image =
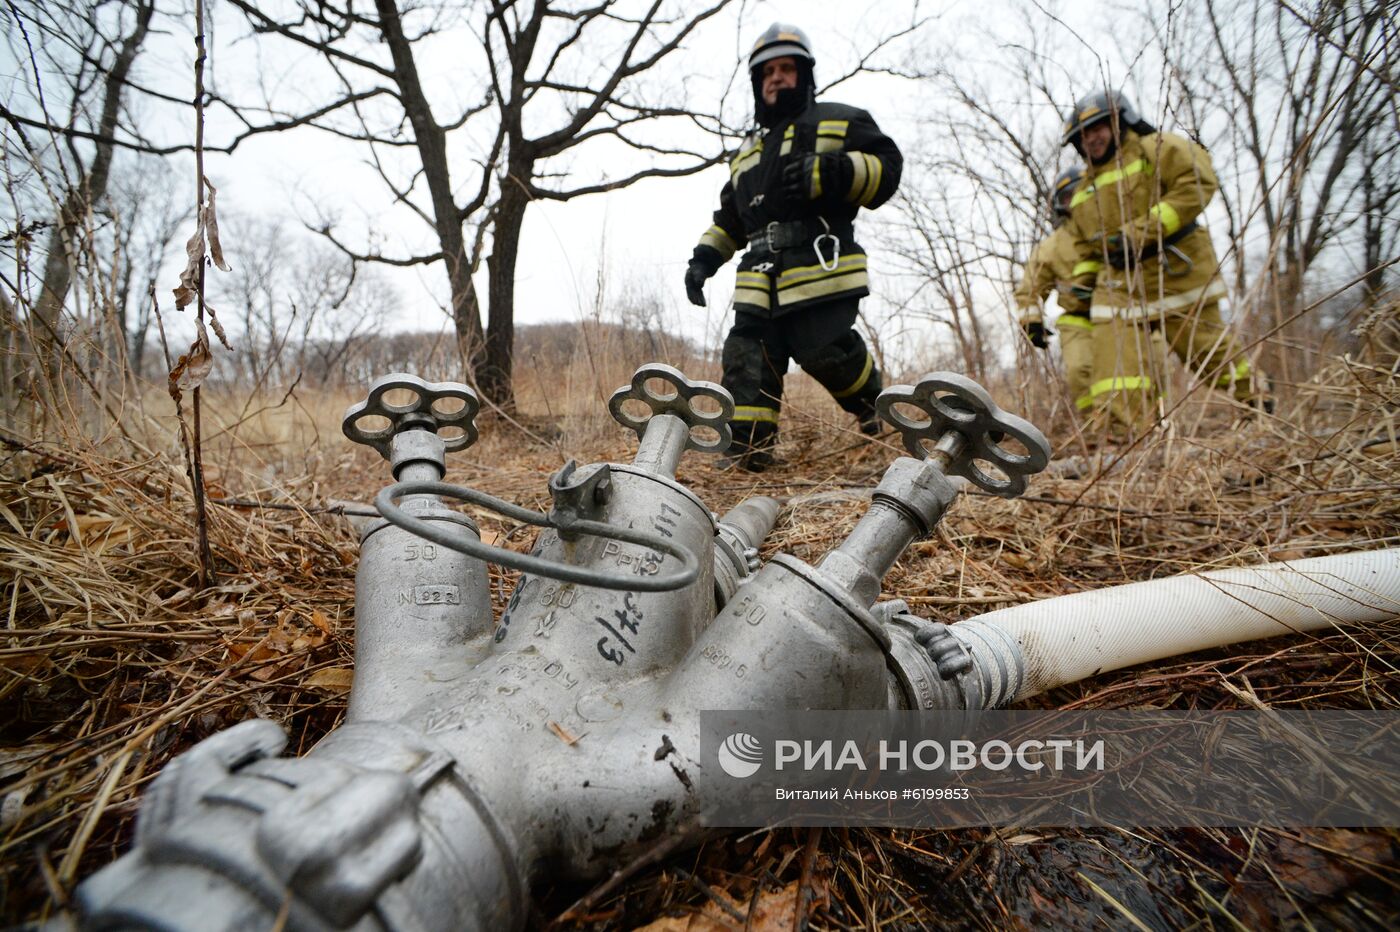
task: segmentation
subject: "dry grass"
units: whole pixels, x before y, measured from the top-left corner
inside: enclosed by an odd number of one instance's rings
[[[173,755],[219,729],[256,714],[284,722],[296,750],[310,745],[341,719],[350,664],[356,543],[343,519],[324,510],[330,499],[368,500],[388,478],[381,460],[339,437],[338,416],[350,398],[300,393],[246,404],[211,398],[208,461],[213,508],[211,542],[221,570],[217,588],[196,592],[191,499],[168,413],[149,398],[135,455],[127,445],[6,439],[0,490],[0,604],[6,626],[0,656],[4,741],[0,756],[0,849],[7,920],[40,919],[65,904],[77,879],[118,855],[127,840],[142,788]],[[716,838],[646,869],[593,903],[576,925],[622,927],[658,920],[658,928],[743,927],[737,916],[794,916],[777,901],[801,898],[817,926],[1098,927],[1400,925],[1394,833],[1337,831],[1026,832],[974,830],[947,832],[802,830]],[[1012,603],[1196,569],[1396,544],[1400,534],[1400,447],[1395,446],[1400,383],[1393,353],[1335,363],[1310,383],[1284,391],[1279,418],[1228,429],[1234,410],[1194,396],[1172,414],[1173,427],[1086,478],[1041,477],[1022,501],[965,496],[933,537],[914,546],[886,580],[886,592],[948,622]],[[1059,707],[1241,708],[1241,691],[1270,706],[1400,708],[1396,627],[1302,643],[1274,641],[1202,653],[1065,687],[1041,701]],[[786,466],[761,476],[728,472],[692,455],[679,476],[718,511],[755,492],[793,496],[768,547],[816,560],[850,528],[864,508],[862,495],[899,451],[891,442],[868,444],[805,377],[794,375],[784,425]],[[449,478],[533,507],[546,505],[546,477],[567,457],[626,460],[636,444],[602,415],[606,389],[626,381],[631,368],[574,360],[563,366],[521,365],[522,415],[485,419],[481,444],[452,461]],[[548,921],[587,891],[544,890],[539,915]],[[482,520],[512,546],[528,547],[527,531]],[[1032,417],[1067,425],[1042,399]],[[510,579],[496,574],[499,609]],[[1058,442],[1073,453],[1076,441],[1061,429]],[[1014,411],[1015,386],[998,392]]]

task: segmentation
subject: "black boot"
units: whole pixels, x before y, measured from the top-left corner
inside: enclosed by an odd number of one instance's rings
[[[771,451],[777,441],[777,428],[775,424],[765,421],[751,422],[730,422],[734,440],[722,458],[722,463],[728,468],[737,468],[756,473],[761,473],[771,466],[780,464]]]
[[[858,393],[842,402],[842,406],[857,417],[860,431],[864,435],[874,437],[883,432],[885,426],[877,414],[875,403],[882,390],[882,379],[879,370],[875,369],[871,374],[867,382]]]

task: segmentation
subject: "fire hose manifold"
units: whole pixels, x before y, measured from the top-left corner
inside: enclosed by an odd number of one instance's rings
[[[527,920],[530,884],[544,874],[581,879],[596,876],[703,815],[718,791],[699,757],[701,709],[916,709],[964,715],[1006,703],[1019,692],[1022,673],[1012,661],[975,662],[981,648],[956,630],[909,615],[898,602],[876,606],[882,579],[910,543],[932,531],[959,493],[955,477],[1010,498],[1049,461],[1048,443],[1030,423],[1000,410],[980,385],[942,372],[883,392],[877,408],[912,453],[891,464],[850,536],[814,566],[784,554],[759,567],[756,552],[778,516],[774,498],[751,498],[719,520],[674,475],[684,451],[719,452],[728,447],[733,401],[722,388],[649,364],[608,403],[613,416],[641,438],[632,464],[567,464],[549,480],[553,508],[544,515],[444,481],[446,454],[474,443],[477,399],[467,386],[394,375],[379,380],[345,418],[345,433],[389,459],[396,481],[375,499],[383,519],[365,527],[357,579],[355,673],[346,722],[301,758],[280,757],[287,738],[273,721],[250,720],[205,740],[169,764],[147,791],[131,851],[80,885],[76,901],[84,928],[235,929],[422,929],[518,928]],[[457,500],[543,529],[529,556],[483,543],[473,520],[444,501]],[[523,571],[499,620],[491,617],[487,560]]]

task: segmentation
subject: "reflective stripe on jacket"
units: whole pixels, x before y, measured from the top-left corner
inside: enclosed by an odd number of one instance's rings
[[[730,178],[721,191],[720,206],[693,254],[717,269],[771,222],[801,221],[813,233],[810,241],[772,253],[761,244],[748,249],[739,264],[734,297],[735,306],[751,312],[778,314],[837,297],[862,297],[870,292],[865,252],[854,239],[853,222],[859,208],[876,209],[896,192],[902,170],[902,157],[895,143],[882,133],[868,112],[838,103],[815,102],[793,118],[747,136],[729,164]],[[782,187],[782,171],[792,158],[835,151],[844,152],[850,161],[851,181],[844,191],[826,191],[823,198],[796,207],[786,204]],[[815,247],[816,236],[827,231],[839,241],[839,254],[826,239],[820,256]]]
[[[1168,248],[1163,241],[1196,220],[1219,187],[1209,155],[1202,146],[1172,133],[1155,133],[1144,136],[1125,130],[1114,158],[1104,165],[1090,168],[1072,196],[1071,216],[1066,225],[1077,243],[1076,281],[1084,282],[1091,267],[1097,272],[1091,308],[1091,319],[1152,317],[1181,312],[1224,296],[1226,291],[1208,231],[1201,225]],[[1115,269],[1108,260],[1110,237],[1117,235],[1129,257],[1126,269]],[[1139,253],[1144,247],[1153,254],[1143,257]]]

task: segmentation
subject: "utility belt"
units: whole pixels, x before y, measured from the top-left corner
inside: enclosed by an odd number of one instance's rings
[[[1160,242],[1154,241],[1145,244],[1141,251],[1142,258],[1147,259],[1155,256],[1161,251],[1171,251],[1174,246],[1198,228],[1195,218],[1170,235],[1162,238]]]
[[[748,235],[748,245],[751,250],[763,250],[775,254],[783,250],[811,246],[822,269],[833,272],[837,267],[841,251],[841,241],[824,218],[817,216],[815,225],[805,220],[781,221],[772,221]]]
[[[808,224],[803,219],[785,222],[773,221],[748,235],[748,244],[750,249],[765,249],[772,252],[808,245],[815,237],[809,230]]]

